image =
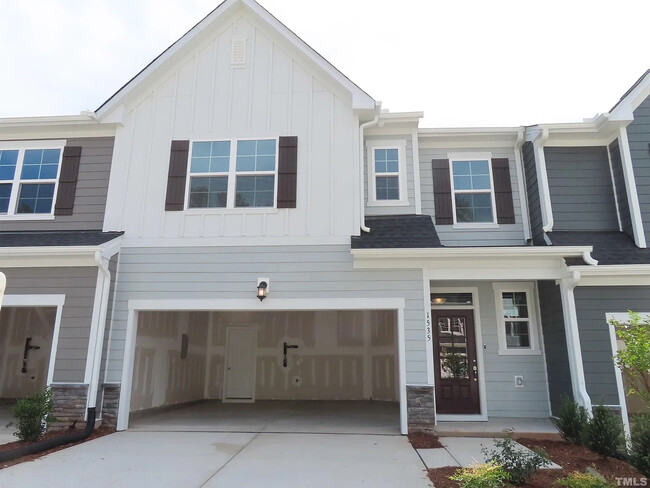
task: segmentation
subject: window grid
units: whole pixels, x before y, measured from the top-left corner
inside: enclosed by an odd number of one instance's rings
[[[483,158],[477,159],[468,158],[450,160],[451,185],[452,189],[453,216],[455,224],[496,224],[496,215],[494,196],[494,188],[492,180],[492,173],[491,162],[489,158]],[[486,171],[481,171],[476,163],[485,163]],[[490,215],[489,219],[485,218],[488,210]],[[488,198],[483,197],[478,199],[474,196],[487,196]],[[477,214],[482,216],[477,219]],[[468,184],[470,188],[464,188]],[[459,206],[459,202],[464,204]]]
[[[25,217],[30,215],[41,216],[53,215],[54,209],[54,204],[58,186],[58,180],[61,169],[63,148],[56,145],[46,146],[36,143],[31,147],[0,149],[0,216],[12,217],[16,216]],[[13,176],[10,180],[10,172],[6,167],[14,165],[9,163],[9,159],[13,160],[14,155],[16,159]],[[6,154],[11,154],[8,160]]]
[[[397,148],[376,148],[373,150],[374,156],[375,186],[375,199],[378,201],[400,201],[400,183],[399,152]]]
[[[193,141],[191,145],[190,162],[188,166],[188,179],[186,191],[186,209],[195,210],[210,208],[225,209],[258,208],[274,208],[276,204],[277,186],[278,150],[279,146],[278,139],[264,138],[266,139],[238,139],[215,141]],[[195,144],[224,143],[230,144],[227,171],[209,172],[192,172],[192,161],[195,157]],[[225,193],[226,204],[214,207],[206,206],[192,206],[192,181],[196,178],[213,178],[218,176],[227,180],[227,189]],[[263,190],[268,193],[272,193],[270,200],[267,193],[262,205],[245,205],[238,204],[237,191],[238,183],[238,177],[263,177],[261,176],[273,177],[272,190]],[[254,158],[253,169],[238,171],[237,166],[239,142],[251,147],[251,143],[255,143],[255,154],[243,153],[239,152],[239,158]],[[268,167],[272,163],[273,169],[255,171],[256,167]],[[262,152],[257,152],[258,142],[266,142],[266,145],[262,144]],[[221,201],[223,200],[223,196],[214,197]],[[254,196],[253,203],[255,204],[258,199]],[[272,143],[273,151],[268,150]],[[258,185],[256,178],[255,189]],[[220,189],[217,193],[222,193]],[[256,196],[257,191],[253,191]]]
[[[531,320],[531,310],[532,304],[529,290],[521,289],[501,289],[499,295],[501,302],[501,325],[505,338],[505,349],[511,351],[534,351],[533,335],[535,333]]]

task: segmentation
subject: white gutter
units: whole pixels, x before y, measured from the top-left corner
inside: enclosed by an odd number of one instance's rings
[[[6,287],[6,276],[0,270],[0,309],[1,311],[4,294]]]
[[[583,254],[582,259],[583,257],[584,262],[591,266],[596,266],[599,262],[592,257],[590,252],[586,251]]]
[[[433,248],[396,248],[352,249],[351,254],[357,258],[376,258],[380,257],[393,258],[440,258],[463,257],[475,257],[479,258],[500,256],[513,257],[579,257],[585,259],[585,255],[593,251],[593,246],[520,246],[518,247],[503,247],[475,248],[461,247]]]
[[[517,132],[517,139],[514,146],[515,162],[517,173],[517,179],[519,190],[520,203],[522,219],[522,223],[524,232],[524,238],[527,242],[531,237],[532,232],[530,224],[528,204],[524,170],[522,152],[522,148],[525,138],[525,129],[522,125]]]
[[[538,190],[540,198],[543,227],[543,232],[552,232],[554,224],[549,187],[544,150],[544,146],[549,137],[549,132],[548,128],[543,128],[533,142],[536,162],[538,185]]]
[[[95,336],[90,339],[94,341],[94,351],[91,357],[92,359],[91,375],[89,383],[89,391],[87,404],[87,408],[96,407],[97,393],[98,393],[102,351],[103,351],[104,334],[111,280],[107,257],[103,256],[98,250],[95,254],[95,262],[98,268],[98,272],[103,276],[102,282],[101,298],[99,304],[98,324],[93,324],[95,327]]]
[[[365,225],[365,203],[364,192],[365,188],[364,167],[365,167],[364,160],[364,132],[366,128],[377,125],[379,120],[379,115],[376,115],[373,120],[360,125],[359,132],[359,162],[360,184],[360,218],[361,230],[364,232],[370,232],[370,228]]]
[[[580,341],[577,314],[575,304],[574,289],[579,284],[581,276],[580,272],[573,270],[571,277],[556,281],[560,288],[569,362],[574,400],[590,412],[591,410],[591,400],[587,392]]]

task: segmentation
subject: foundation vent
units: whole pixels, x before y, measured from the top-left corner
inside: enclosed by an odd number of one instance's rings
[[[246,64],[246,53],[247,41],[246,37],[234,37],[232,41],[231,58],[231,65],[234,67],[243,68]]]

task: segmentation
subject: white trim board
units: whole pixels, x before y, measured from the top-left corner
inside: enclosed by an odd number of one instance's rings
[[[131,394],[138,317],[139,311],[180,311],[184,310],[201,311],[280,311],[319,310],[397,310],[397,324],[400,398],[400,430],[403,435],[407,433],[406,359],[405,330],[405,298],[368,298],[352,299],[346,298],[322,299],[274,299],[270,297],[261,302],[254,296],[249,299],[236,299],[232,300],[222,299],[148,299],[128,301],[128,314],[121,379],[121,384],[117,424],[118,431],[128,429]]]

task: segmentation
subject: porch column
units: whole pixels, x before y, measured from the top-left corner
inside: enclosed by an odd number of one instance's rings
[[[575,401],[589,411],[591,411],[591,401],[586,389],[586,384],[581,350],[577,316],[575,304],[574,290],[580,280],[580,272],[574,271],[570,277],[559,280],[556,282],[560,287],[561,296],[569,362],[571,378],[572,388]]]

